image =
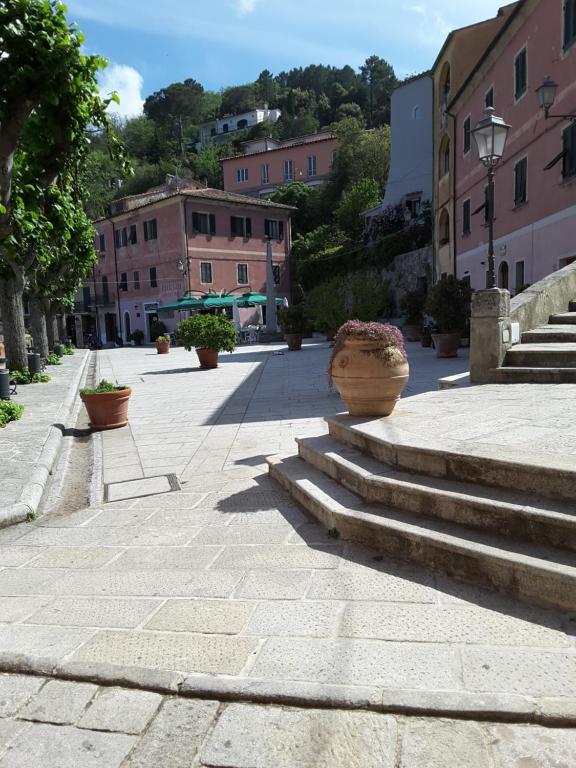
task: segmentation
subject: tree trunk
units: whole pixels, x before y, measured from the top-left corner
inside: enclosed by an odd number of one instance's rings
[[[61,343],[66,343],[67,336],[65,324],[65,316],[62,312],[57,315],[57,324],[58,338]]]
[[[31,329],[35,349],[44,360],[48,355],[49,349],[46,322],[46,318],[44,312],[43,300],[37,296],[30,296]]]
[[[44,311],[49,350],[53,351],[57,336],[56,321],[49,301],[44,299]]]
[[[0,312],[2,317],[4,341],[6,350],[7,367],[12,370],[18,369],[22,370],[28,367],[24,320],[23,296],[24,288],[24,274],[22,269],[18,268],[18,272],[5,279],[0,279]]]

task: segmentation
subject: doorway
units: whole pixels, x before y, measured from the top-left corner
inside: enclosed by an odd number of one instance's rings
[[[106,313],[104,319],[106,339],[107,342],[115,342],[117,335],[117,319],[115,314],[111,313]]]
[[[147,320],[147,329],[148,341],[151,342],[155,340],[152,337],[152,327],[154,323],[158,322],[158,312],[150,312],[146,314]]]
[[[124,316],[124,324],[125,342],[128,343],[130,342],[131,330],[131,321],[129,312],[125,311]]]
[[[498,284],[499,288],[503,289],[508,290],[509,284],[509,270],[507,261],[502,261],[499,266],[498,279]]]

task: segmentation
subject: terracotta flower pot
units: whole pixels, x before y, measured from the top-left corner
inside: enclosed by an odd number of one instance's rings
[[[168,354],[170,350],[170,342],[168,341],[158,342],[157,340],[156,345],[157,353],[160,354]]]
[[[212,349],[206,348],[196,348],[196,352],[202,369],[214,369],[218,367],[218,351]]]
[[[407,324],[402,327],[405,339],[410,342],[415,342],[420,341],[421,337],[421,326],[418,324]]]
[[[347,339],[343,348],[336,355],[333,361],[331,370],[333,382],[351,416],[387,416],[391,414],[409,378],[409,366],[402,354],[396,347],[383,347],[382,342],[356,339]]]
[[[90,425],[93,430],[101,430],[118,428],[126,425],[128,421],[128,409],[129,399],[131,395],[131,388],[122,390],[92,394],[79,394],[87,410],[90,421]]]
[[[437,358],[450,358],[458,356],[458,350],[460,339],[460,335],[457,333],[450,333],[448,334],[432,334],[432,338],[435,346]]]
[[[288,346],[289,351],[297,351],[301,349],[302,345],[302,341],[303,337],[299,334],[285,334],[285,339]]]
[[[432,335],[428,326],[425,326],[422,332],[421,339],[421,346],[424,348],[430,348],[432,345]]]

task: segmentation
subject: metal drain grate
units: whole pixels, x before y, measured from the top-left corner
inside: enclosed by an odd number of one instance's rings
[[[104,489],[104,502],[107,503],[132,499],[142,498],[154,495],[158,495],[181,490],[181,487],[175,474],[163,475],[105,484]]]

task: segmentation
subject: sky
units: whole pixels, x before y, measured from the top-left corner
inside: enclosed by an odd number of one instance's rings
[[[166,85],[192,77],[210,91],[253,81],[264,68],[275,74],[294,67],[318,64],[359,67],[369,55],[376,54],[390,62],[400,79],[430,68],[450,30],[489,18],[506,2],[494,0],[208,0],[68,0],[68,17],[79,25],[86,38],[85,51],[107,57],[109,65],[101,81],[101,92],[118,91],[121,99],[120,114],[128,116],[140,113],[144,97]]]

